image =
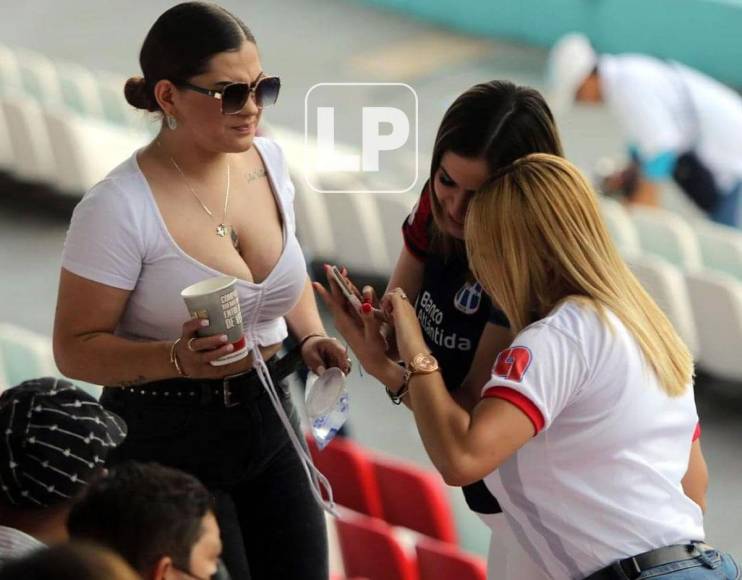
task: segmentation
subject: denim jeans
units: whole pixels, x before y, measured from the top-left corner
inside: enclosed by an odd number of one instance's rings
[[[126,420],[129,428],[127,440],[108,457],[111,465],[124,460],[151,461],[183,470],[198,477],[212,493],[224,548],[222,557],[233,580],[287,579],[324,580],[328,579],[328,550],[323,512],[315,501],[301,463],[277,414],[263,388],[257,385],[252,400],[227,409],[219,400],[202,403],[160,400],[125,393],[114,387],[105,389],[100,403]],[[289,398],[287,387],[276,381],[283,406],[301,440],[298,415]]]
[[[739,580],[742,576],[739,567],[730,555],[714,550],[704,552],[700,557],[693,559],[673,562],[644,571],[636,580],[640,580],[657,578],[661,579],[684,580]]]

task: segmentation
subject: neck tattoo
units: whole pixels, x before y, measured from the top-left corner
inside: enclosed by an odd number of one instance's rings
[[[250,183],[263,177],[266,177],[267,173],[264,167],[260,167],[249,171],[246,175],[246,183]]]

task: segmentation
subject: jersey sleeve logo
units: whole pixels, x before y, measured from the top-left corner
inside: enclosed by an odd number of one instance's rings
[[[506,349],[499,354],[492,370],[493,375],[499,377],[515,382],[521,382],[530,365],[532,358],[531,352],[528,348],[519,346]]]
[[[482,288],[480,284],[475,282],[474,284],[467,282],[458,290],[454,298],[454,305],[456,309],[465,314],[473,314],[477,312],[481,302]]]

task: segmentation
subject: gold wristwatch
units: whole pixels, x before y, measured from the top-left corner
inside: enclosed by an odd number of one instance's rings
[[[386,389],[388,395],[394,404],[398,405],[402,403],[402,398],[408,393],[409,387],[409,381],[412,376],[418,374],[428,374],[439,371],[438,361],[429,353],[418,353],[405,367],[404,378],[402,386],[396,394],[389,389]]]
[[[438,371],[439,369],[438,361],[429,353],[419,353],[407,364],[404,376],[404,384],[407,386],[411,377],[416,374],[429,374]]]

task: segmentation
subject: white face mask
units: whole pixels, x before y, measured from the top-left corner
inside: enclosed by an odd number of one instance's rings
[[[306,383],[306,395],[305,400],[307,415],[311,424],[312,433],[320,450],[329,444],[346,421],[349,414],[349,396],[346,385],[345,374],[337,367],[330,367],[319,377],[313,373],[309,373]]]

